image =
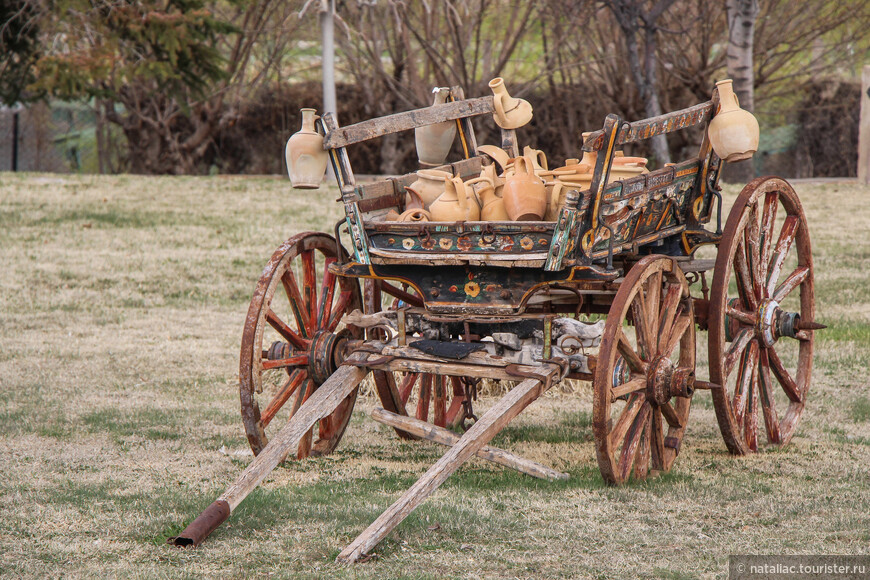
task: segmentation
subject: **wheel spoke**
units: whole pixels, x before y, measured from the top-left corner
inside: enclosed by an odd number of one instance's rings
[[[758,309],[758,304],[753,287],[751,274],[746,254],[746,246],[742,238],[737,246],[734,258],[734,271],[737,283],[738,294],[742,303],[747,306],[753,311]]]
[[[458,377],[451,375],[450,380],[452,388],[452,396],[450,404],[446,412],[445,420],[448,425],[455,425],[460,419],[459,412],[463,407],[462,403],[465,399],[465,391]]]
[[[650,440],[651,430],[651,421],[648,419],[643,422],[641,437],[634,470],[635,476],[638,480],[645,480],[648,475],[651,451],[651,444]],[[655,414],[654,410],[650,408],[650,414]]]
[[[277,316],[271,309],[267,310],[265,318],[268,324],[293,346],[300,350],[305,350],[308,348],[309,342],[300,336]]]
[[[643,375],[639,377],[633,378],[627,382],[612,389],[611,394],[611,399],[614,400],[619,397],[637,391],[645,389],[647,380]]]
[[[635,328],[636,341],[638,346],[637,353],[643,361],[651,361],[655,352],[655,343],[649,325],[645,300],[642,295],[642,289],[639,289],[638,293],[632,301],[631,306],[632,318]]]
[[[334,332],[345,312],[345,310],[349,304],[352,298],[352,291],[342,291],[336,304],[330,316],[329,322],[325,329],[331,332]]]
[[[289,300],[292,311],[296,320],[299,331],[304,338],[311,338],[313,327],[303,300],[295,277],[292,271],[288,267],[281,276],[281,281]]]
[[[744,238],[747,249],[748,265],[752,283],[752,290],[756,300],[760,300],[761,296],[762,282],[760,260],[759,229],[757,211],[757,205],[752,205],[749,210],[749,214],[744,233]]]
[[[400,289],[384,281],[381,281],[380,286],[382,291],[412,306],[421,307],[424,305],[423,301],[420,297]]]
[[[645,373],[647,365],[635,351],[621,327],[618,331],[619,335],[618,337],[617,348],[618,352],[622,355],[631,370],[638,373]],[[635,332],[640,332],[637,328]]]
[[[404,378],[401,386],[399,390],[403,405],[407,404],[414,387],[419,376],[419,373],[408,373]]]
[[[765,349],[760,353],[759,368],[759,372],[760,400],[764,418],[767,435],[767,439],[770,444],[777,444],[781,441],[778,416],[776,410],[774,396],[774,389],[770,375],[769,350]]]
[[[723,361],[723,375],[722,377],[723,385],[725,380],[731,373],[736,363],[739,359],[747,345],[752,339],[754,335],[754,330],[749,328],[742,328],[726,352]]]
[[[769,268],[773,235],[778,205],[779,195],[776,191],[767,193],[765,197],[762,215],[760,235],[760,279],[765,280]]]
[[[662,414],[660,408],[655,408],[652,410],[651,433],[651,449],[652,469],[660,471],[664,471],[666,466],[665,457],[664,438]]]
[[[307,378],[307,371],[303,369],[296,369],[288,378],[269,403],[264,411],[260,414],[260,420],[263,430],[267,427],[276,414],[293,394],[296,390]]]
[[[626,436],[620,455],[618,466],[620,478],[623,481],[627,480],[635,460],[640,445],[640,441],[651,412],[651,405],[645,401],[631,425]]]
[[[754,327],[757,322],[757,316],[753,313],[745,312],[726,304],[725,311],[726,316],[737,320],[742,323]]]
[[[645,308],[648,319],[648,325],[647,330],[650,341],[648,344],[649,348],[650,356],[654,356],[657,352],[657,340],[655,334],[659,327],[659,321],[661,301],[662,283],[662,270],[658,270],[647,278],[647,287],[645,295],[646,301]]]
[[[633,393],[630,397],[609,436],[612,449],[616,449],[622,441],[629,427],[641,409],[646,398],[641,393]]]
[[[671,329],[671,332],[664,349],[661,354],[666,357],[670,357],[685,334],[694,322],[691,316],[687,315],[681,315]]]
[[[420,392],[417,403],[416,414],[416,418],[423,421],[427,421],[431,394],[432,381],[433,375],[427,373],[423,375]]]
[[[309,320],[312,325],[310,329],[313,335],[314,329],[314,325],[317,319],[317,298],[316,275],[316,269],[313,250],[306,250],[301,253],[301,259],[303,278],[303,296],[305,301],[305,305]]]
[[[446,427],[446,376],[436,376],[434,382],[434,406],[433,423],[437,426],[442,427]]]
[[[810,272],[809,268],[805,266],[801,266],[794,271],[778,286],[773,294],[772,299],[777,302],[780,303],[796,288],[806,280]]]
[[[317,308],[316,327],[321,330],[326,322],[326,313],[331,313],[334,293],[336,284],[336,275],[329,271],[329,266],[336,262],[336,258],[329,257],[325,259],[324,273],[320,298]]]
[[[308,354],[304,354],[287,358],[274,360],[266,360],[262,361],[261,366],[263,370],[296,366],[300,366],[308,364]]]
[[[747,400],[751,395],[751,385],[755,372],[755,368],[758,358],[758,343],[754,340],[750,342],[749,347],[743,354],[735,388],[734,395],[732,402],[732,408],[738,425],[743,425],[747,404]]]
[[[666,402],[659,406],[666,421],[667,421],[668,425],[674,428],[679,428],[683,427],[682,421],[676,411],[673,407],[670,402]]]
[[[780,275],[782,267],[796,237],[797,231],[800,225],[800,217],[789,215],[785,220],[774,250],[770,267],[766,281],[766,289],[769,295],[773,293]]]
[[[768,356],[771,368],[778,381],[790,400],[794,402],[802,402],[803,397],[798,386],[787,369],[786,369],[774,348],[768,348]]]
[[[670,336],[671,329],[680,306],[680,301],[682,290],[679,284],[668,284],[661,306],[660,323],[658,327],[658,337],[657,354],[663,354]]]
[[[753,368],[751,375],[751,381],[749,387],[749,392],[746,399],[746,411],[744,425],[744,431],[745,441],[748,447],[753,451],[757,451],[758,445],[757,420],[758,416],[758,394],[759,384],[757,368]],[[756,367],[757,367],[758,355],[756,355]]]

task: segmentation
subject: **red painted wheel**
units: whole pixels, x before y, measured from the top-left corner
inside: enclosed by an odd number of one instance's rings
[[[811,380],[814,334],[814,287],[810,237],[805,216],[796,193],[786,181],[778,178],[759,178],[748,184],[742,191],[729,215],[718,252],[712,286],[709,327],[709,355],[711,382],[725,388],[712,390],[719,427],[729,451],[734,454],[747,454],[758,450],[759,409],[769,445],[783,445],[789,442],[799,421]]]
[[[256,455],[268,444],[268,432],[279,430],[309,397],[343,361],[345,342],[350,338],[361,338],[362,333],[354,327],[344,327],[342,317],[356,309],[362,309],[362,299],[356,279],[337,277],[328,271],[328,266],[337,260],[335,240],[326,233],[306,232],[292,237],[279,247],[266,266],[258,282],[246,318],[240,357],[240,396],[242,417],[249,444]],[[330,453],[336,447],[348,424],[357,395],[355,389],[333,413],[318,422],[302,440],[297,451],[297,458]]]
[[[633,475],[638,480],[646,479],[652,472],[665,472],[671,468],[679,452],[688,419],[691,400],[694,388],[695,352],[694,312],[687,281],[677,265],[669,258],[655,255],[643,258],[629,271],[615,296],[607,317],[593,377],[593,424],[598,462],[603,478],[609,484],[623,484]]]
[[[463,404],[466,390],[461,377],[449,376],[426,373],[398,373],[374,370],[372,374],[380,399],[386,410],[396,413],[413,416],[441,427],[454,426],[461,422],[463,417]],[[414,306],[422,306],[422,300],[416,292],[400,289],[389,282],[381,280],[366,280],[365,285],[366,312],[376,312],[386,309],[397,308],[402,303]],[[397,429],[397,433],[404,438],[408,438],[407,433]]]

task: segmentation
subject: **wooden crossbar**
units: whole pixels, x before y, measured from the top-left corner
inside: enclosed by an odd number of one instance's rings
[[[711,118],[714,111],[714,101],[708,101],[685,109],[622,125],[617,134],[615,145],[620,145],[650,138],[654,136],[668,133],[706,122]],[[605,146],[605,133],[603,129],[592,133],[584,140],[582,151],[599,151]]]

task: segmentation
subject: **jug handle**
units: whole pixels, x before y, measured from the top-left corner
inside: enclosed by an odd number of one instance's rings
[[[550,201],[550,207],[557,210],[556,205],[558,202],[560,193],[563,186],[562,182],[556,179],[553,183],[553,187],[551,192]]]
[[[490,188],[494,189],[495,187],[492,179],[488,177],[484,176],[479,176],[481,177],[474,178],[463,183],[466,187],[476,183],[485,182],[489,184]],[[482,209],[483,204],[473,187],[471,189],[472,195],[473,195],[478,206]]]
[[[456,190],[460,208],[464,211],[468,209],[467,196],[467,190],[465,186],[465,182],[462,181],[461,177],[453,177],[451,180]]]
[[[493,98],[493,103],[496,115],[501,123],[506,124],[507,121],[501,95],[495,95]]]

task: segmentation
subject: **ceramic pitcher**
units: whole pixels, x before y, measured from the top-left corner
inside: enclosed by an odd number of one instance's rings
[[[506,88],[503,78],[499,77],[493,79],[489,82],[489,86],[493,93],[493,104],[495,111],[493,117],[497,125],[504,129],[515,129],[525,125],[532,119],[532,108],[529,102],[522,99],[511,97]]]
[[[432,221],[442,221],[446,222],[459,221],[477,221],[480,216],[480,208],[472,193],[471,195],[460,177],[454,177],[445,182],[446,189],[430,206],[429,210]]]
[[[547,192],[543,181],[535,175],[527,159],[523,157],[517,157],[514,162],[514,173],[507,178],[503,190],[503,199],[508,216],[514,221],[537,221],[543,218],[546,210],[547,200]]]
[[[760,131],[757,120],[751,113],[740,108],[737,96],[734,92],[731,78],[716,83],[720,100],[720,108],[710,123],[708,129],[708,134],[712,147],[718,156],[728,162],[734,162],[749,159],[757,151]]]
[[[425,166],[438,166],[443,164],[449,153],[457,131],[456,123],[451,121],[444,122],[415,128],[415,141],[418,158],[421,164]],[[449,93],[449,88],[436,88],[432,91],[435,95],[433,106],[445,103]]]
[[[416,172],[418,179],[406,188],[413,191],[423,201],[423,209],[428,209],[431,204],[445,191],[445,182],[451,178],[452,174],[446,171],[431,169],[424,169]],[[413,203],[413,197],[410,193],[405,196],[406,207]]]
[[[315,122],[318,117],[315,113],[315,109],[306,108],[301,110],[302,114],[301,129],[290,137],[285,148],[285,156],[292,187],[300,189],[314,189],[318,188],[325,173],[328,160],[328,154],[323,148],[323,136],[316,131]]]

